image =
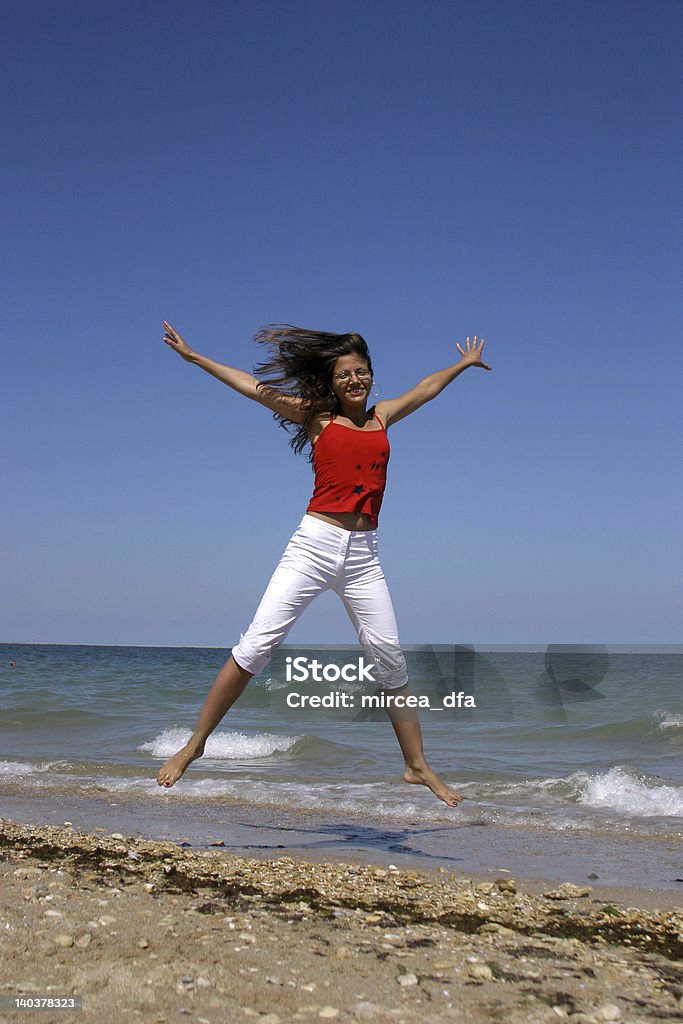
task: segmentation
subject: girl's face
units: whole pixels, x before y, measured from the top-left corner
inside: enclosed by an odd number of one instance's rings
[[[339,357],[335,363],[332,378],[332,389],[341,405],[345,405],[351,408],[364,406],[370,393],[372,385],[372,379],[367,360],[360,355],[351,352],[351,354]]]

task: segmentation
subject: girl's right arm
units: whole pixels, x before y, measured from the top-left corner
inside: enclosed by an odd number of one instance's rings
[[[262,385],[255,376],[248,372],[215,361],[192,350],[177,331],[168,323],[164,321],[164,341],[185,360],[198,366],[239,393],[254,400],[275,412],[296,423],[303,423],[302,399],[281,393],[275,389]]]

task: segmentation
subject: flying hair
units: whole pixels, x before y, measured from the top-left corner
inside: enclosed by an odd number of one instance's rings
[[[289,443],[296,454],[301,454],[309,443],[309,429],[317,415],[339,411],[339,404],[331,386],[334,367],[340,356],[355,354],[365,358],[372,373],[372,365],[367,344],[359,333],[334,333],[310,330],[286,324],[270,324],[261,329],[255,336],[255,341],[269,349],[267,358],[255,367],[254,372],[259,380],[258,388],[268,388],[289,396],[304,399],[304,423],[295,423],[278,413],[273,416],[292,436]],[[312,461],[312,448],[307,458]]]

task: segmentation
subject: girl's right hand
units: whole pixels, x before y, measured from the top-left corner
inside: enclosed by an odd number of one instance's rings
[[[189,347],[182,337],[168,322],[164,321],[164,334],[163,341],[167,344],[183,358],[187,361],[191,361],[194,354],[193,350]]]

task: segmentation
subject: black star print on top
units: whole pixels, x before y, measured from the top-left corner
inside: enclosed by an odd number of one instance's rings
[[[365,488],[362,485],[358,484],[353,488],[353,492],[359,495],[363,492]]]

